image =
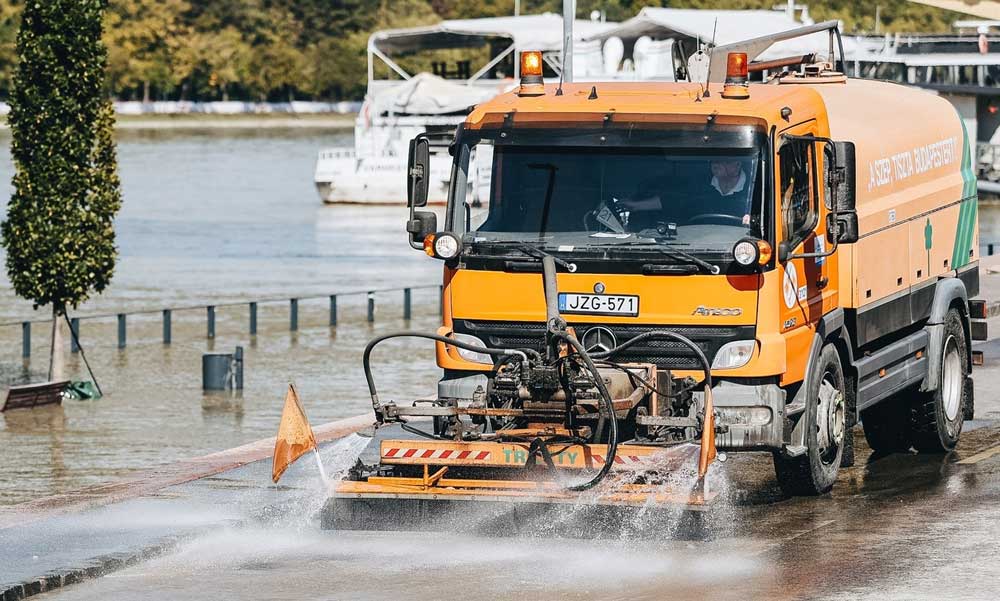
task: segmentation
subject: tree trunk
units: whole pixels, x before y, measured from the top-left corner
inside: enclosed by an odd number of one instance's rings
[[[149,81],[143,81],[143,103],[150,103],[150,85]]]
[[[62,313],[58,308],[53,307],[53,318],[50,354],[49,377],[49,381],[60,381],[64,379],[66,375],[65,362],[65,348],[66,334],[65,330],[66,326]]]
[[[224,102],[228,102],[229,98],[227,85],[223,84],[221,87],[222,91],[222,99]]]

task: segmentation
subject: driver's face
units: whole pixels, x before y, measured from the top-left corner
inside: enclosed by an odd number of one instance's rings
[[[713,161],[711,164],[711,170],[714,177],[722,179],[733,178],[738,177],[741,171],[741,166],[739,161]]]

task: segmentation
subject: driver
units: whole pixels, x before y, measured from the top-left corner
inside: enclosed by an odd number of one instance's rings
[[[747,175],[741,162],[737,160],[711,161],[711,168],[712,176],[711,185],[723,200],[719,204],[720,212],[738,216],[742,215],[743,225],[750,225],[751,197],[746,189],[748,181]]]
[[[741,219],[744,225],[750,225],[751,200],[752,196],[747,188],[750,182],[742,161],[730,160],[714,160],[710,162],[711,179],[708,187],[694,194],[682,212],[691,215],[711,213],[729,214]],[[618,202],[626,210],[638,212],[661,212],[665,208],[659,190],[668,190],[677,185],[672,185],[668,178],[656,177],[642,183],[631,198],[622,199]]]

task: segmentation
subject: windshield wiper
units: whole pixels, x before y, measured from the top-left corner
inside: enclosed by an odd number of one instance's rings
[[[654,240],[650,242],[642,242],[636,241],[610,245],[614,247],[629,246],[633,247],[640,246],[654,249],[674,259],[698,266],[713,275],[719,274],[722,270],[716,265],[714,265],[679,248],[676,245],[669,242]]]
[[[546,257],[552,257],[557,264],[563,267],[571,273],[577,272],[577,265],[555,256],[530,243],[519,241],[482,241],[481,244],[503,247],[510,247],[520,251],[529,257],[535,259],[540,260]]]

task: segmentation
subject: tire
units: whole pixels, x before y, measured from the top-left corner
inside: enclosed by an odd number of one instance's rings
[[[962,315],[954,307],[947,312],[944,324],[944,341],[941,358],[941,375],[937,390],[915,394],[910,404],[910,438],[913,446],[921,452],[943,453],[954,449],[962,429],[966,405],[969,400],[967,382],[969,371],[967,360],[968,347]]]
[[[903,396],[910,393],[905,392],[901,394],[896,394],[884,400],[873,407],[862,412],[861,417],[864,434],[870,448],[877,454],[884,455],[907,450],[910,446],[908,429],[909,425],[909,407]]]
[[[801,418],[805,420],[806,453],[798,457],[787,457],[778,453],[774,453],[774,466],[779,485],[785,494],[791,496],[811,496],[827,493],[836,481],[845,445],[846,431],[846,382],[840,357],[834,345],[825,345],[821,351],[817,360],[810,368],[805,410]]]

